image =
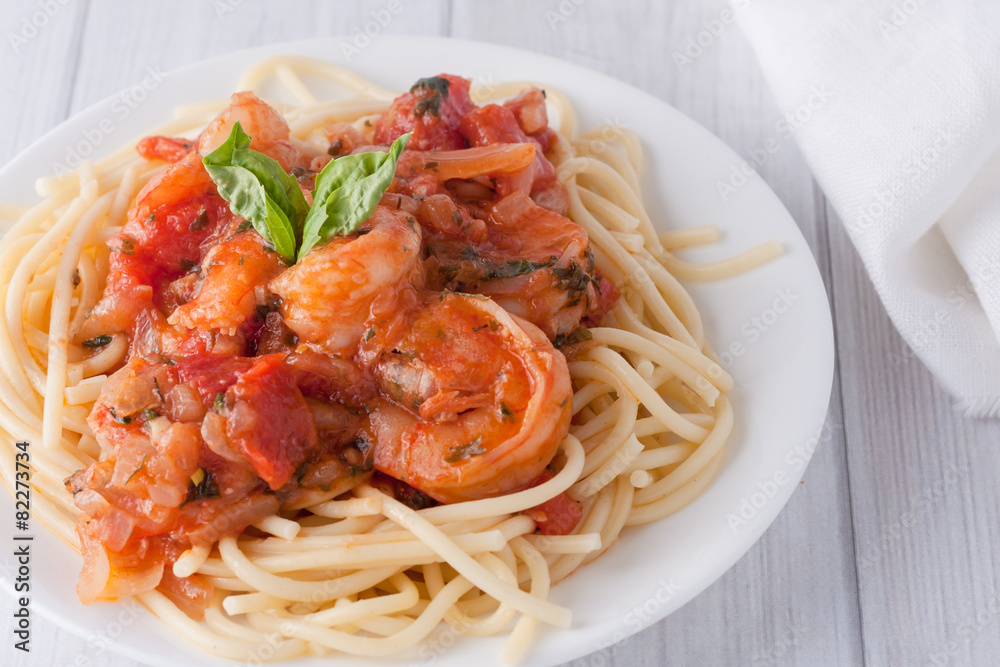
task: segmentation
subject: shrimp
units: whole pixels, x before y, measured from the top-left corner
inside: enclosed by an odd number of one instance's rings
[[[165,287],[201,263],[209,249],[238,222],[225,201],[216,192],[214,183],[202,164],[202,157],[226,140],[234,123],[239,120],[252,139],[252,147],[276,159],[286,170],[308,166],[310,159],[289,142],[289,127],[280,114],[250,92],[233,95],[231,105],[212,121],[197,139],[197,150],[186,151],[189,141],[157,137],[140,142],[139,152],[149,157],[171,161],[164,170],[141,190],[124,226],[108,243],[112,253],[105,295],[88,316],[74,338],[78,343],[99,334],[131,330],[143,311],[153,308],[165,309]],[[175,319],[190,326],[201,323],[197,318],[191,319],[182,314]],[[225,318],[213,327],[230,329],[235,325]],[[218,319],[205,315],[205,323]]]
[[[209,154],[227,140],[234,124],[239,121],[242,128],[251,138],[251,148],[266,154],[278,161],[286,171],[291,171],[294,167],[307,168],[312,160],[290,142],[290,127],[278,111],[258,98],[253,92],[245,91],[233,94],[230,105],[209,124],[198,138],[198,152],[202,157]]]
[[[185,273],[186,262],[198,263],[201,245],[211,240],[220,226],[225,225],[231,215],[225,202],[210,191],[213,185],[198,156],[193,153],[170,165],[141,190],[124,226],[107,242],[111,251],[107,287],[102,298],[90,312],[75,337],[77,343],[97,335],[130,330],[140,313],[156,304],[159,288]]]
[[[490,299],[465,294],[426,292],[420,310],[374,368],[383,396],[370,402],[366,430],[375,447],[374,467],[444,503],[498,496],[528,488],[549,465],[568,429],[572,410],[572,389],[566,361],[536,326],[508,313]]]
[[[280,311],[286,325],[305,342],[318,345],[334,355],[352,353],[364,337],[370,339],[375,335],[375,328],[387,318],[393,318],[413,288],[422,285],[422,275],[420,262],[421,234],[415,220],[402,211],[394,211],[379,205],[372,219],[356,236],[335,238],[325,246],[314,249],[295,265],[270,282],[270,290],[282,299]]]
[[[211,248],[206,255],[202,269],[205,274],[200,290],[194,299],[175,309],[168,319],[170,324],[176,326],[180,325],[190,329],[217,330],[228,335],[235,335],[239,326],[253,314],[257,305],[256,288],[262,288],[281,270],[281,263],[277,254],[264,248],[259,236],[255,232],[246,231]]]
[[[536,204],[519,190],[494,204],[486,221],[473,218],[444,194],[425,198],[417,215],[425,227],[429,259],[425,262],[429,287],[488,295],[508,311],[535,324],[552,339],[571,332],[587,317],[599,321],[602,303],[600,283],[586,231],[567,218]]]

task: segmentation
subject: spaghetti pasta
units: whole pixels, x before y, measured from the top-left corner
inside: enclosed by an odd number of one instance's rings
[[[639,141],[622,127],[596,128],[574,137],[576,121],[569,99],[550,88],[547,102],[558,109],[561,124],[549,154],[569,198],[569,217],[587,230],[600,270],[621,290],[622,298],[570,360],[573,424],[558,453],[556,474],[534,487],[501,496],[414,510],[367,484],[310,501],[302,509],[256,522],[254,531],[222,536],[214,548],[192,547],[174,562],[172,574],[181,578],[198,573],[216,588],[202,622],[194,621],[157,590],[139,594],[140,601],[184,639],[215,655],[242,660],[258,657],[265,634],[278,633],[268,653],[275,660],[331,651],[370,656],[394,655],[420,643],[443,621],[459,633],[478,636],[510,630],[500,658],[512,663],[525,653],[538,626],[570,627],[572,612],[547,600],[550,588],[613,545],[624,527],[654,521],[682,508],[708,485],[721,465],[734,418],[727,392],[734,386],[707,344],[698,310],[678,280],[716,279],[750,269],[781,252],[773,241],[726,261],[700,267],[674,258],[675,249],[718,239],[713,227],[657,233],[643,205],[639,184],[642,156]],[[71,341],[104,290],[109,262],[105,241],[121,226],[140,189],[164,169],[127,147],[67,175],[39,179],[38,193],[47,198],[34,207],[0,206],[0,218],[15,220],[0,255],[0,425],[4,455],[12,460],[16,441],[34,442],[34,517],[79,551],[75,529],[78,513],[62,481],[100,457],[100,447],[86,420],[110,372],[124,360],[129,340],[117,333],[93,355]],[[303,146],[322,142],[322,127],[334,122],[361,123],[386,109],[395,95],[335,65],[302,58],[274,57],[252,66],[241,79],[241,88],[251,89],[274,77],[299,103],[284,110],[295,142]],[[526,511],[566,492],[582,504],[582,518],[572,536],[540,536]],[[208,122],[221,103],[184,108],[177,118],[150,133],[192,136]],[[307,77],[324,78],[354,91],[356,99],[322,102],[308,86]],[[519,92],[527,84],[510,83],[471,93],[478,100]],[[2,466],[4,484],[11,490],[13,466]]]

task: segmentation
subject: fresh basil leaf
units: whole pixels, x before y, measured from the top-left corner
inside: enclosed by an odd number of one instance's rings
[[[277,161],[262,153],[252,150],[243,149],[235,151],[234,158],[234,164],[250,171],[259,179],[267,194],[272,200],[285,214],[290,221],[300,222],[308,212],[309,207],[301,188],[296,178],[285,172]],[[298,230],[299,224],[294,225]]]
[[[316,244],[325,242],[337,235],[347,235],[352,233],[372,216],[382,195],[392,182],[399,157],[411,135],[407,133],[395,140],[388,152],[373,152],[350,155],[333,160],[317,175],[312,207],[305,219],[298,259],[302,259]]]
[[[219,194],[228,202],[233,212],[249,221],[263,238],[274,245],[275,249],[288,261],[295,261],[299,225],[308,211],[308,205],[296,179],[285,172],[279,163],[272,158],[250,148],[251,137],[244,132],[239,122],[236,121],[227,140],[202,160],[206,169],[218,188]]]

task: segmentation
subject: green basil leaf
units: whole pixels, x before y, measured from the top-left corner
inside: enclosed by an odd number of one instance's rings
[[[408,133],[399,137],[392,145],[388,152],[373,152],[350,155],[333,160],[316,176],[316,185],[313,195],[313,205],[305,219],[298,259],[304,257],[316,244],[325,242],[337,235],[347,235],[352,233],[372,216],[382,195],[392,182],[399,157],[412,133]]]
[[[218,188],[219,194],[228,202],[233,212],[248,220],[261,235],[288,261],[294,261],[298,236],[302,221],[308,210],[308,205],[296,179],[285,172],[279,163],[272,158],[250,148],[251,137],[244,132],[239,122],[235,122],[228,140],[202,159],[206,169]]]
[[[233,157],[235,165],[246,169],[254,174],[262,184],[267,194],[271,199],[285,214],[290,221],[300,222],[308,212],[309,207],[298,181],[286,172],[277,161],[262,153],[252,150],[242,149],[235,152]],[[294,227],[298,230],[301,226],[295,223]]]

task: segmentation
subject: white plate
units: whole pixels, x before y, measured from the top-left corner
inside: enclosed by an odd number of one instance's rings
[[[610,552],[554,588],[551,599],[573,610],[572,630],[545,629],[523,663],[530,666],[554,665],[598,650],[664,618],[709,586],[739,559],[771,524],[798,484],[825,418],[833,375],[833,335],[826,293],[810,250],[791,217],[770,189],[756,175],[724,202],[716,188],[741,158],[694,121],[654,97],[613,79],[556,59],[498,46],[447,39],[384,36],[346,62],[341,48],[349,39],[330,38],[273,45],[224,56],[178,70],[160,82],[99,103],[57,127],[0,171],[0,201],[32,204],[33,180],[67,159],[70,147],[100,156],[167,119],[177,105],[222,98],[232,92],[241,71],[261,58],[280,53],[305,55],[344,64],[388,89],[403,90],[419,77],[449,72],[487,82],[530,79],[561,88],[575,104],[581,129],[611,122],[623,123],[639,136],[647,152],[643,181],[647,207],[663,229],[715,223],[725,231],[724,242],[688,253],[697,262],[726,257],[772,237],[788,248],[781,258],[737,278],[689,286],[705,318],[707,335],[735,378],[736,426],[721,473],[709,489],[682,511],[652,525],[627,530]],[[32,608],[81,636],[152,665],[171,667],[177,664],[235,664],[204,655],[168,632],[141,606],[129,602],[81,606],[75,593],[79,556],[35,524]],[[444,667],[494,661],[503,639],[459,638],[441,632],[418,650],[381,664],[433,663]],[[13,504],[7,494],[0,494],[1,544],[10,545]],[[299,661],[296,665],[369,665],[373,662],[343,657]],[[1,572],[3,591],[12,592],[11,572]]]

